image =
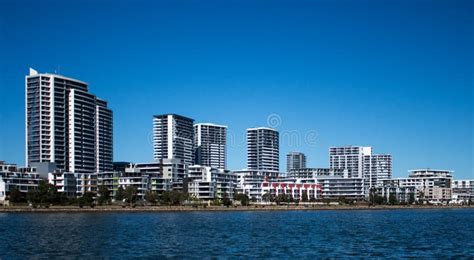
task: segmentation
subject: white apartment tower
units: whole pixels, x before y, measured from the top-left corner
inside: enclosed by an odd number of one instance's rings
[[[344,147],[330,147],[329,151],[330,163],[330,169],[342,169],[347,170],[348,176],[350,178],[362,178],[364,170],[363,168],[364,164],[364,156],[368,156],[372,155],[372,147],[349,146]]]
[[[218,169],[226,169],[226,138],[227,126],[218,125],[207,123],[194,124],[194,164],[211,167]]]
[[[112,134],[113,115],[111,110],[107,108],[107,103],[99,99],[94,95],[88,92],[88,84],[78,80],[55,74],[45,73],[41,74],[32,69],[25,79],[26,97],[25,107],[26,113],[25,127],[26,147],[26,163],[29,167],[33,163],[55,163],[58,169],[77,173],[107,171],[112,170],[113,151]]]
[[[293,170],[306,168],[306,155],[300,152],[291,152],[286,156],[287,168],[287,173]]]
[[[392,157],[388,154],[372,154],[372,147],[350,146],[344,147],[332,147],[329,149],[330,161],[330,169],[338,169],[347,170],[348,176],[350,178],[364,178],[364,192],[368,196],[370,188],[380,184],[382,179],[390,179],[392,176]]]
[[[263,127],[259,127],[257,128],[253,128],[247,129],[247,162],[249,170],[259,170],[264,171],[279,172],[279,132],[271,128]]]
[[[162,159],[182,159],[186,165],[192,165],[193,159],[194,120],[186,117],[174,114],[164,114],[162,115],[155,115],[153,119],[153,138],[154,160],[156,161]]]

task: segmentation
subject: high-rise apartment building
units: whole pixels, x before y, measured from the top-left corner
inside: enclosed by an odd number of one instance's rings
[[[291,152],[286,156],[287,168],[287,173],[293,170],[306,168],[306,155],[300,152]]]
[[[224,126],[206,123],[202,123],[194,125],[194,164],[211,167],[218,169],[226,169],[226,138],[227,126]]]
[[[96,166],[99,172],[110,171],[113,167],[113,142],[113,111],[107,108],[107,102],[97,98],[96,111],[96,130],[97,143],[96,148]]]
[[[155,115],[153,119],[153,138],[154,160],[167,159],[182,159],[186,165],[192,165],[193,159],[194,120],[186,117],[174,114],[164,114],[162,115]]]
[[[330,147],[329,151],[330,163],[330,169],[347,169],[349,179],[350,178],[362,178],[364,170],[363,168],[364,164],[364,156],[372,154],[372,147],[348,146],[346,147]]]
[[[107,102],[98,99],[95,95],[88,92],[88,84],[78,80],[55,74],[43,73],[41,74],[32,69],[25,79],[26,93],[26,127],[25,131],[26,141],[26,165],[37,163],[54,163],[58,169],[80,173],[112,170],[113,146],[112,123],[112,111],[107,108]],[[97,107],[101,107],[99,113]]]
[[[278,172],[279,170],[279,132],[271,128],[263,127],[259,127],[257,128],[253,128],[247,129],[247,154],[248,170],[254,170],[271,171]]]
[[[370,189],[378,184],[381,184],[381,180],[386,179],[390,179],[392,175],[392,157],[388,154],[372,154],[372,147],[350,146],[344,147],[332,147],[329,149],[330,161],[330,169],[341,169],[346,170],[349,178],[364,178],[364,191],[367,196]]]

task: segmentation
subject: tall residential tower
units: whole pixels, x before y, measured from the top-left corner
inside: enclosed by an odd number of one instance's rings
[[[155,115],[153,119],[153,138],[154,160],[156,161],[162,159],[182,159],[186,165],[192,165],[193,159],[194,120],[186,117],[174,114],[164,114],[162,115]]]
[[[300,152],[291,152],[286,156],[287,168],[287,172],[289,172],[292,170],[306,168],[306,155]]]
[[[253,128],[247,129],[247,154],[248,170],[254,170],[271,171],[278,172],[279,170],[279,132],[271,128],[263,127],[259,127],[257,128]]]
[[[113,146],[113,136],[112,132],[113,116],[112,111],[107,108],[107,103],[88,92],[88,84],[78,80],[55,74],[43,73],[30,69],[30,73],[25,77],[26,99],[25,105],[26,113],[25,131],[26,141],[26,164],[29,166],[36,163],[54,163],[58,169],[77,173],[107,171],[112,170]]]
[[[364,192],[367,197],[370,189],[380,183],[384,179],[390,179],[392,176],[392,157],[388,154],[372,154],[372,147],[350,146],[344,147],[332,147],[329,149],[330,163],[330,168],[335,169],[346,170],[349,178],[364,178]]]
[[[224,126],[206,123],[194,124],[194,164],[211,167],[219,169],[226,169],[226,138],[227,126]]]

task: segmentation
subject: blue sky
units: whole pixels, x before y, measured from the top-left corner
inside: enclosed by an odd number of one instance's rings
[[[107,100],[114,111],[114,160],[141,162],[152,160],[151,130],[153,114],[176,113],[194,118],[198,122],[209,122],[228,125],[230,134],[234,137],[228,148],[228,165],[230,169],[246,168],[245,128],[267,125],[269,115],[278,114],[278,131],[294,136],[292,142],[282,140],[280,155],[281,169],[285,168],[284,154],[293,150],[306,152],[310,167],[328,167],[328,147],[343,145],[371,145],[376,153],[393,154],[394,176],[405,176],[409,169],[427,167],[455,170],[457,178],[474,178],[473,163],[473,138],[474,6],[472,1],[350,1],[346,0],[302,1],[16,1],[0,1],[0,159],[24,164],[24,78],[30,66],[42,72],[58,71],[62,74],[89,82],[91,92]]]

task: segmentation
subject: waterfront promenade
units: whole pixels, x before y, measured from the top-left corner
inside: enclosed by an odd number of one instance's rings
[[[52,206],[48,208],[34,208],[27,206],[6,206],[0,207],[0,212],[53,212],[173,212],[206,211],[313,211],[336,210],[383,210],[404,209],[408,210],[413,209],[449,209],[470,208],[474,209],[474,205],[468,206],[461,206],[457,205],[447,206],[425,205],[413,205],[409,206],[405,205],[379,205],[375,206],[359,205],[278,205],[262,205],[240,206],[229,206],[231,207],[219,206],[194,207],[190,206],[139,206],[133,207],[114,205],[108,206],[97,206],[93,208],[87,207],[82,208],[75,206]]]

